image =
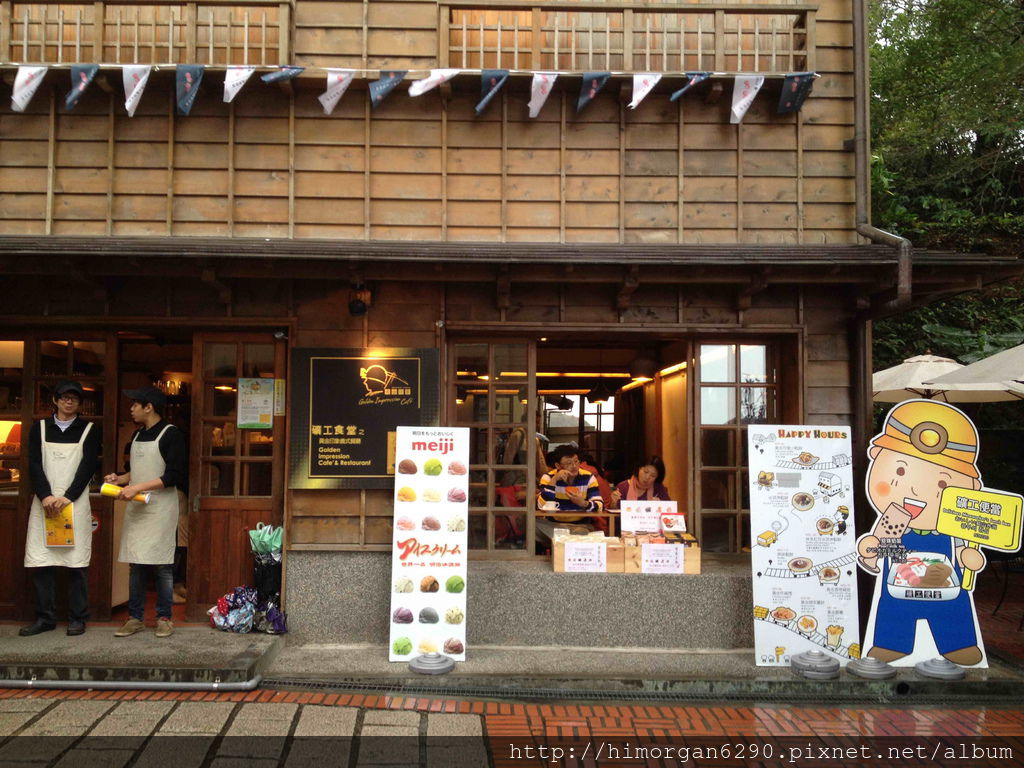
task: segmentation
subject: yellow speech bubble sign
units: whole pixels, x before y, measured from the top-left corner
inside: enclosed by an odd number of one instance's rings
[[[937,532],[962,539],[987,548],[1012,551],[1020,547],[1021,537],[1022,509],[1024,501],[1020,495],[997,491],[946,487],[942,493],[937,525]]]

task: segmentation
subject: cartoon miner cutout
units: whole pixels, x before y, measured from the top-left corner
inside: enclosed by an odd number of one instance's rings
[[[962,540],[939,532],[939,514],[944,488],[951,487],[976,491],[983,487],[977,466],[978,436],[972,421],[959,410],[943,401],[913,400],[898,404],[887,415],[883,432],[873,438],[866,482],[867,496],[879,516],[872,531],[858,538],[859,565],[868,572],[878,574],[863,655],[902,666],[935,657],[926,641],[918,642],[919,620],[925,633],[929,632],[939,654],[962,667],[981,664],[985,658],[971,592],[961,587],[966,570],[978,572],[986,566],[985,555]]]

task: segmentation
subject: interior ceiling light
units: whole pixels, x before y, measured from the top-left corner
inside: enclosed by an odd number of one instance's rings
[[[557,410],[564,411],[572,410],[573,405],[573,401],[563,395],[559,396],[555,395],[548,395],[544,397],[545,403],[554,406]]]
[[[611,397],[613,393],[603,381],[599,381],[597,385],[588,392],[586,396],[589,403],[604,403]]]
[[[634,379],[645,379],[649,380],[653,379],[658,372],[660,363],[651,356],[644,354],[640,354],[629,364],[629,374]]]

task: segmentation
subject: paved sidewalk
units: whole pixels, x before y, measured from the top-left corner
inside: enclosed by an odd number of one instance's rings
[[[876,748],[931,749],[940,742],[990,751],[980,759],[932,760],[900,761],[842,760],[808,763],[832,768],[899,765],[1024,766],[1024,709],[964,705],[952,708],[924,707],[908,701],[906,707],[743,705],[563,702],[537,703],[262,690],[249,693],[176,693],[129,691],[39,691],[0,689],[0,766],[83,768],[259,768],[307,766],[465,768],[482,766],[725,765],[790,766],[798,763],[781,757],[779,749],[850,749],[867,743]],[[637,745],[657,743],[717,748],[754,749],[776,744],[775,759],[747,761],[650,761],[633,759]],[[613,760],[578,757],[583,750],[632,748],[631,759]],[[556,761],[539,751],[560,745],[566,756]]]

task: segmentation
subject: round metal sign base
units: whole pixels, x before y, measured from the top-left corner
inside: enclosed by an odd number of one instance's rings
[[[885,662],[872,657],[867,657],[862,659],[856,659],[849,662],[846,667],[847,671],[855,676],[867,679],[888,679],[894,677],[897,673],[896,668]]]
[[[428,653],[412,659],[409,664],[409,669],[413,672],[420,674],[430,674],[434,675],[445,674],[453,670],[455,665],[455,661],[449,657],[439,653]]]
[[[966,675],[966,670],[944,658],[940,657],[915,664],[915,670],[923,676],[936,679],[952,681],[963,679]]]
[[[839,676],[840,666],[838,660],[819,650],[812,650],[794,655],[791,659],[791,668],[794,673],[804,678],[824,680],[833,679]]]

